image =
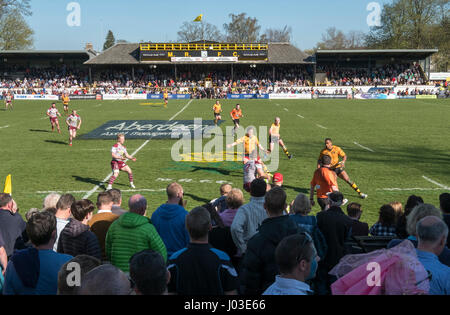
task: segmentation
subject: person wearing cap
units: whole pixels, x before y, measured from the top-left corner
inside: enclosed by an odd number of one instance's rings
[[[273,187],[279,186],[277,187],[282,187],[283,183],[283,175],[280,173],[275,173],[273,177]]]

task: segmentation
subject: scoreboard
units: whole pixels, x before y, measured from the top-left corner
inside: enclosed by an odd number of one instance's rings
[[[140,61],[148,61],[194,62],[229,62],[261,60],[267,60],[268,56],[268,44],[240,44],[228,43],[224,44],[210,43],[150,43],[146,44],[140,44]]]

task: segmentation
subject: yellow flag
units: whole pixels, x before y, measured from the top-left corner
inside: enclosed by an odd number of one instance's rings
[[[11,174],[9,174],[6,178],[4,189],[4,193],[6,193],[12,195],[12,187],[11,178]]]
[[[203,14],[200,14],[199,16],[195,18],[194,22],[201,22],[202,20]]]

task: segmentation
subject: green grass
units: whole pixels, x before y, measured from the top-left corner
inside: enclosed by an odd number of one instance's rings
[[[245,116],[240,122],[245,126],[270,126],[275,115],[281,117],[281,135],[294,159],[289,161],[284,155],[280,157],[279,172],[284,173],[288,203],[300,192],[308,193],[309,185],[324,138],[331,137],[334,143],[342,147],[348,156],[346,170],[350,176],[370,198],[363,200],[342,180],[338,180],[339,187],[348,199],[362,204],[364,213],[362,219],[372,224],[376,222],[379,207],[383,204],[395,200],[404,203],[409,195],[416,194],[422,196],[426,202],[438,205],[438,195],[446,190],[422,178],[426,176],[445,186],[450,186],[450,149],[449,134],[450,100],[444,100],[365,100],[361,101],[333,100],[248,100],[240,102]],[[0,140],[2,151],[0,171],[0,186],[8,174],[12,173],[13,195],[23,215],[30,207],[41,207],[45,194],[37,191],[89,191],[110,173],[110,149],[115,141],[103,140],[76,140],[73,147],[67,146],[68,134],[66,127],[62,129],[62,135],[51,133],[48,119],[42,119],[51,102],[43,101],[16,101],[14,111],[0,111]],[[228,181],[238,188],[242,188],[242,164],[234,162],[211,163],[175,162],[171,160],[170,149],[175,140],[151,140],[137,155],[138,161],[129,163],[134,173],[135,183],[138,189],[164,189],[168,183],[155,179],[168,178],[175,180],[192,179],[192,182],[182,182],[190,209],[218,196],[219,185],[216,181]],[[143,101],[71,101],[71,108],[78,110],[84,122],[79,135],[87,133],[110,120],[153,119],[167,120],[178,112],[186,105],[188,101],[171,101],[168,108],[153,106],[139,106]],[[212,119],[212,101],[195,100],[175,119],[192,119],[196,117]],[[164,191],[152,192],[142,192],[149,202],[149,214],[167,199]],[[236,101],[223,100],[224,122],[221,129],[232,125],[228,113]],[[125,144],[130,154],[143,144],[145,140],[127,140]],[[115,186],[120,189],[129,189],[127,175],[121,172]],[[383,188],[423,188],[418,190],[387,191]],[[354,142],[371,149],[376,152],[371,152],[358,146]],[[127,201],[131,193],[124,193],[124,203]],[[74,193],[76,198],[81,198],[85,193]],[[200,183],[209,179],[213,183]],[[89,198],[95,202],[95,194]],[[318,128],[318,124],[328,129]]]

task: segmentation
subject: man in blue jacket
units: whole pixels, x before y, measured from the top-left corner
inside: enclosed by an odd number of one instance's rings
[[[188,214],[184,207],[183,196],[184,192],[182,186],[175,182],[167,186],[166,190],[168,198],[167,202],[159,207],[152,215],[151,220],[166,247],[168,258],[174,253],[186,247],[189,242],[189,235],[186,229],[185,222],[186,215]]]

